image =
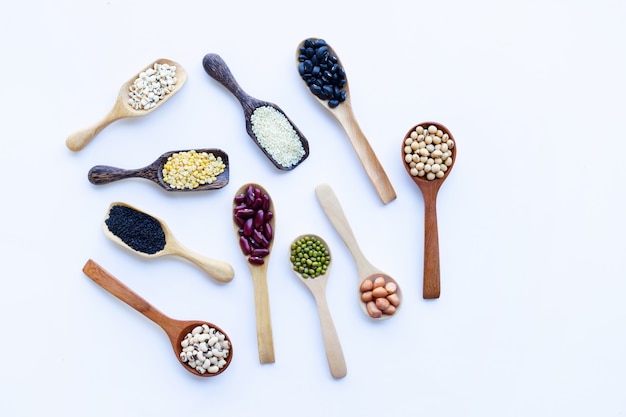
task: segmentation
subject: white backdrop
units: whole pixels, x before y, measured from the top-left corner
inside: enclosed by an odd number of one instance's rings
[[[2,14],[2,124],[4,204],[0,210],[3,233],[1,311],[2,326],[0,412],[3,416],[69,415],[96,416],[188,415],[194,413],[245,415],[289,412],[297,415],[552,416],[626,416],[626,287],[624,267],[624,151],[626,7],[622,1],[388,1],[383,3],[299,2],[272,0],[261,2],[65,1],[16,2]],[[310,36],[324,38],[337,50],[348,74],[355,114],[392,181],[398,199],[385,206],[379,201],[340,125],[312,98],[298,76],[294,57],[297,43]],[[440,191],[438,205],[442,287],[440,300],[422,299],[423,205],[421,194],[404,170],[400,152],[403,135],[413,124],[429,120],[440,122],[451,130],[459,146],[455,168]],[[90,257],[162,311],[175,318],[208,320],[227,330],[234,343],[232,367],[217,378],[199,379],[181,368],[160,328],[94,284],[80,270]],[[236,188],[254,181],[268,189],[276,204],[277,233],[268,276],[276,363],[260,365],[257,354],[251,278],[233,232],[229,209]],[[201,60],[209,51],[221,54],[246,93],[279,105],[309,139],[311,156],[292,172],[279,172],[246,136],[240,103],[202,69]],[[89,168],[101,164],[127,168],[145,167],[165,151],[205,147],[223,148],[230,156],[230,184],[218,191],[187,194],[167,193],[151,182],[135,178],[97,187],[86,180]],[[207,256],[229,262],[236,272],[233,282],[218,285],[194,265],[174,256],[146,261],[109,241],[101,229],[106,210],[112,201],[127,202],[165,220],[181,243]],[[79,153],[65,147],[66,136],[101,119],[111,108],[121,84],[153,60],[163,57],[177,61],[190,73],[186,85],[170,102],[147,117],[115,121]],[[315,198],[314,187],[323,182],[333,186],[366,257],[400,283],[405,296],[403,309],[392,320],[372,323],[356,306],[356,265]],[[319,233],[335,254],[326,292],[347,363],[348,375],[339,381],[329,376],[314,299],[290,271],[287,254],[290,241],[301,233]]]

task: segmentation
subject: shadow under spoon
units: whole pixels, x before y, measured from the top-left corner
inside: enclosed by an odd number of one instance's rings
[[[175,354],[180,364],[188,371],[195,375],[205,377],[217,376],[227,369],[232,359],[232,344],[230,347],[228,356],[226,359],[226,364],[215,373],[206,372],[202,373],[184,363],[181,357],[182,348],[181,343],[187,334],[192,332],[193,329],[204,324],[217,330],[224,334],[230,342],[224,331],[212,323],[201,321],[183,321],[170,318],[155,308],[149,303],[117,279],[93,260],[89,259],[83,268],[83,272],[96,283],[111,294],[131,307],[155,323],[164,330],[168,337]]]

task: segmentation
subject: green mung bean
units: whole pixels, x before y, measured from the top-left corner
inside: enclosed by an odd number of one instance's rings
[[[292,243],[290,260],[291,260],[293,269],[305,278],[315,278],[325,273],[330,263],[330,254],[328,250],[320,240],[313,236],[305,236]]]

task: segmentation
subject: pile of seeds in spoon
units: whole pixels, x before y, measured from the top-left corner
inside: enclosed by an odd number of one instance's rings
[[[324,39],[306,39],[300,48],[298,58],[300,75],[306,83],[313,94],[322,100],[328,100],[328,106],[332,108],[336,107],[346,99],[347,91],[343,89],[347,82],[345,72],[337,57],[331,53],[331,50]]]

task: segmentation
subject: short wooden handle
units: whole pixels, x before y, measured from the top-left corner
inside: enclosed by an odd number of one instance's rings
[[[99,185],[106,184],[123,179],[140,176],[140,171],[123,169],[115,167],[103,165],[98,165],[93,167],[92,167],[88,173],[88,180],[93,184]]]
[[[316,300],[318,308],[324,344],[328,363],[331,374],[334,378],[342,378],[346,376],[347,372],[346,364],[343,352],[328,306],[326,298],[316,296]]]
[[[211,259],[203,255],[197,253],[186,248],[181,248],[178,254],[201,268],[211,277],[220,282],[224,283],[232,281],[234,275],[234,271],[231,265],[223,261]]]

